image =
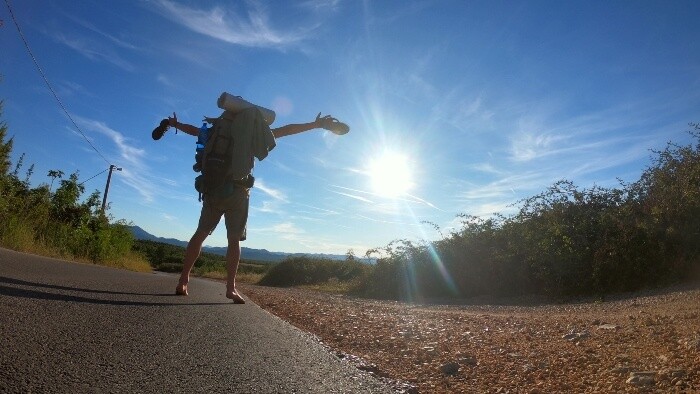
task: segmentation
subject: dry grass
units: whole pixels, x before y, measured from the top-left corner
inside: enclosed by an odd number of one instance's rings
[[[245,273],[239,272],[236,276],[236,282],[239,283],[256,284],[261,280],[264,275],[265,274],[255,273]]]
[[[37,249],[46,249],[44,248],[38,248],[38,246],[34,240],[34,233],[32,229],[25,225],[16,222],[12,222],[4,225],[6,227],[0,240],[0,244],[9,249],[30,253],[43,254],[38,252]]]
[[[152,268],[142,255],[132,252],[127,255],[115,261],[104,262],[99,264],[105,266],[139,272],[151,272]]]
[[[253,284],[257,284],[264,275],[264,274],[249,273],[241,272],[239,271],[236,276],[236,282],[239,283]],[[212,279],[221,280],[225,280],[227,276],[227,271],[224,269],[220,271],[209,271],[197,276]]]
[[[127,255],[111,261],[95,262],[85,258],[76,257],[45,245],[44,243],[33,241],[33,234],[31,238],[20,237],[4,238],[0,243],[3,247],[20,252],[41,256],[66,260],[87,264],[93,264],[132,271],[139,272],[152,272],[152,267],[141,254],[131,252]]]

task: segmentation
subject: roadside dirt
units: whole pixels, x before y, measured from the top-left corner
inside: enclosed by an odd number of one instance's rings
[[[263,308],[301,329],[314,334],[338,356],[379,377],[395,380],[397,392],[428,393],[700,393],[700,287],[696,285],[652,293],[641,293],[603,302],[585,302],[554,305],[421,305],[361,299],[297,288],[283,289],[242,284],[240,288],[244,294]]]

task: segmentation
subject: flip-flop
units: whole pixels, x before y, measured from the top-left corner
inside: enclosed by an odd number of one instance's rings
[[[349,132],[350,129],[348,125],[342,122],[338,121],[339,120],[330,116],[327,116],[321,119],[323,122],[321,127],[332,132],[337,135],[343,135]]]
[[[159,140],[169,128],[169,120],[167,119],[163,119],[157,127],[153,130],[152,134],[152,138],[155,140]]]

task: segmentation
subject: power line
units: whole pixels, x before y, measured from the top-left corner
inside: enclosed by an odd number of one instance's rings
[[[88,181],[96,177],[109,170],[109,168],[106,169],[91,177],[80,183],[78,184],[81,185],[82,185]]]
[[[42,77],[46,85],[63,111],[70,120],[76,129],[97,154],[109,165],[112,165],[105,157],[92,143],[86,136],[74,120],[65,107],[52,87],[40,66],[29,45],[22,31],[9,3],[9,0],[4,0],[9,11],[11,17],[25,46],[39,73]]]

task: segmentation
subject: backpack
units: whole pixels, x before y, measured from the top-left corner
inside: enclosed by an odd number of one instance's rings
[[[195,187],[200,194],[200,201],[202,195],[211,194],[223,197],[232,193],[234,188],[244,188],[249,189],[253,187],[254,179],[251,174],[254,167],[254,159],[263,160],[275,145],[274,135],[265,121],[259,109],[253,107],[234,113],[230,111],[224,111],[220,117],[213,119],[205,117],[206,121],[212,123],[213,127],[209,129],[203,127],[200,137],[209,135],[201,155],[201,160],[193,166],[194,171],[201,170],[202,174],[195,181]]]
[[[193,168],[197,173],[201,171],[201,175],[197,176],[195,180],[195,188],[200,194],[200,202],[202,195],[210,193],[220,191],[229,179],[228,175],[228,171],[231,166],[232,155],[232,151],[235,141],[232,124],[235,114],[226,111],[219,117],[212,120],[214,126],[207,131],[203,130],[199,132],[208,134],[208,138],[204,141],[200,138],[197,145],[204,143],[204,147],[201,152],[197,152],[195,158],[196,162]]]

